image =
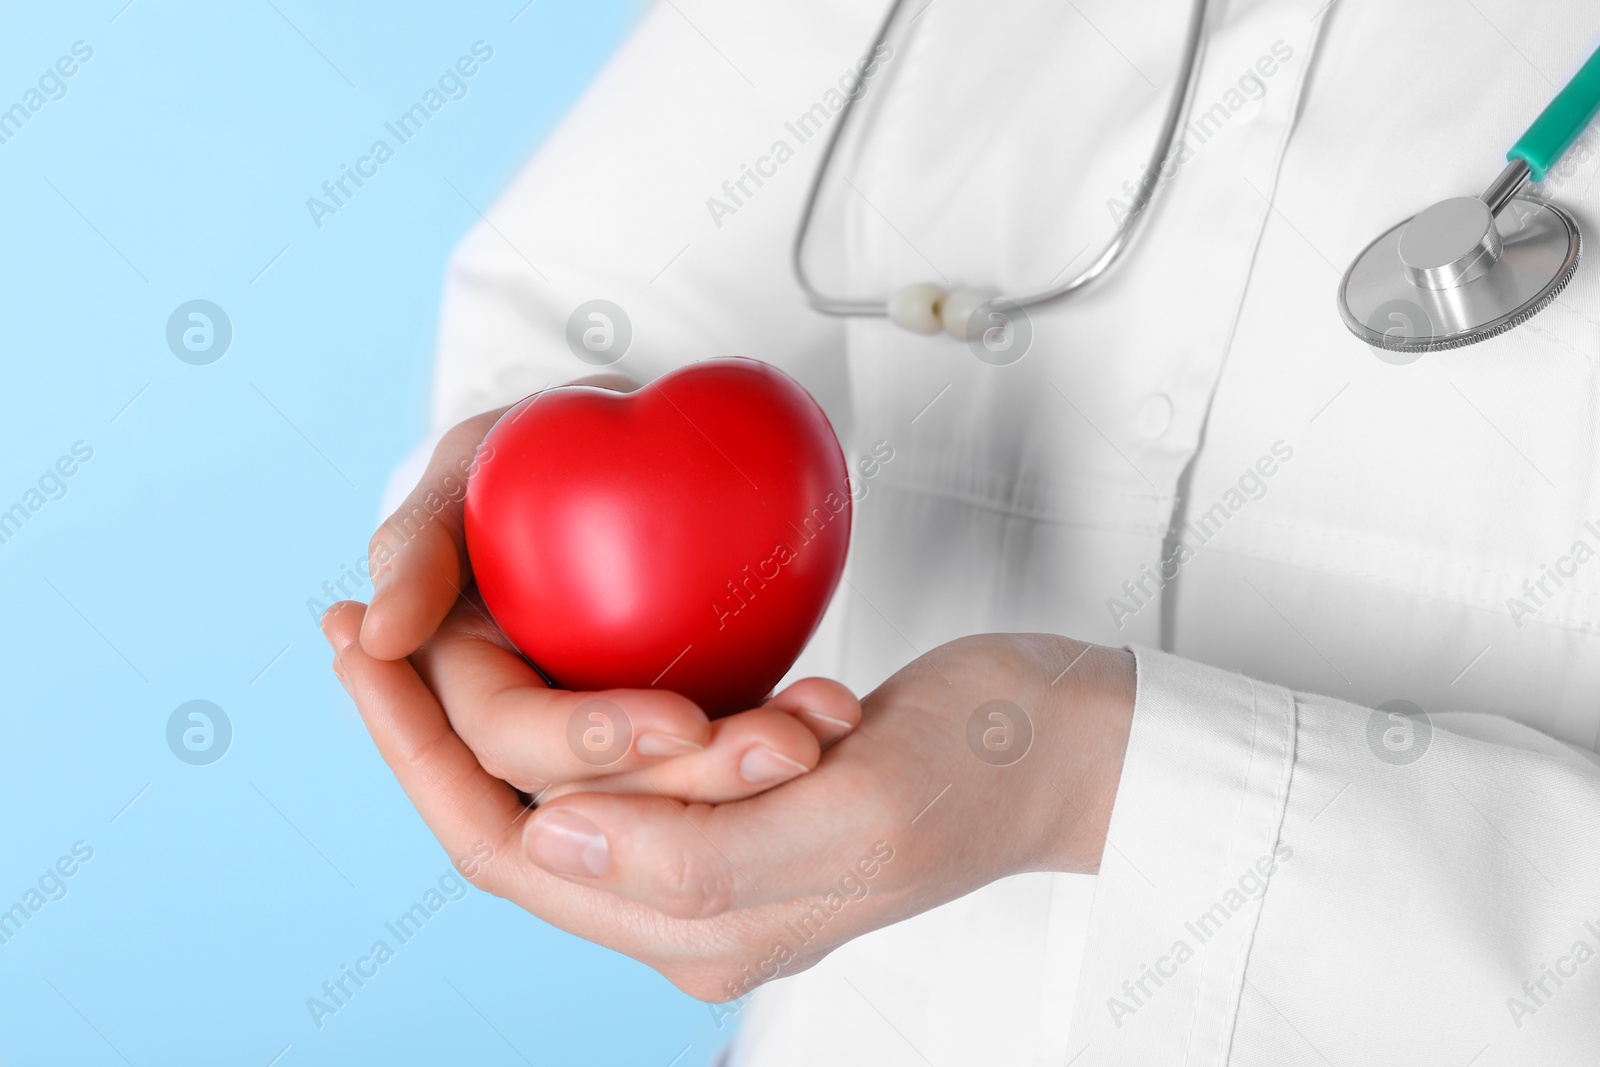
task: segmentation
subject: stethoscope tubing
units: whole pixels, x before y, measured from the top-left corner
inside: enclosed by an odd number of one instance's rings
[[[1131,245],[1155,196],[1160,170],[1177,148],[1178,135],[1194,99],[1203,62],[1209,0],[1194,0],[1186,33],[1180,76],[1174,86],[1160,132],[1130,208],[1106,246],[1083,271],[1067,282],[1016,297],[1001,298],[1013,307],[1025,308],[1054,302],[1088,285],[1106,273]],[[857,102],[866,90],[867,82],[863,77],[850,93],[828,137],[808,190],[793,242],[791,258],[793,272],[806,304],[820,313],[840,317],[887,317],[888,300],[855,300],[825,295],[812,284],[804,267],[804,249],[822,187],[833,162],[834,155]],[[871,58],[891,34],[905,0],[894,0],[862,62]]]

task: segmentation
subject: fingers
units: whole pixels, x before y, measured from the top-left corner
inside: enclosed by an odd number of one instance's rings
[[[575,781],[559,785],[539,795],[542,803],[576,792],[594,791],[638,795],[663,795],[690,802],[721,803],[750,796],[812,770],[821,754],[816,737],[795,717],[774,708],[760,708],[728,717],[711,724],[712,742],[701,751],[665,761],[656,766],[609,776],[594,782]]]
[[[429,640],[410,660],[446,710],[452,727],[488,772],[529,793],[538,793],[553,782],[576,782],[635,770],[669,757],[701,751],[712,738],[711,725],[702,710],[687,698],[664,690],[611,690],[593,693],[552,690],[505,641],[473,602],[464,599]]]
[[[594,793],[574,794],[539,808],[524,822],[522,846],[535,865],[568,881],[603,889],[680,919],[705,919],[728,912],[827,892],[879,843],[884,855],[894,855],[888,843],[866,839],[857,844],[848,819],[821,818],[817,823],[795,822],[769,810],[765,819],[734,811],[786,791],[780,790],[760,798],[723,806],[683,805],[664,797],[625,797]]]
[[[859,701],[840,684],[824,679],[808,679],[789,687],[762,707],[717,720],[710,724],[710,738],[704,749],[669,759],[650,767],[590,780],[560,784],[539,795],[542,803],[577,792],[601,792],[649,796],[659,794],[687,802],[722,803],[747,798],[812,770],[820,758],[824,741],[831,742],[854,728],[861,716]]]
[[[819,771],[750,799],[722,805],[682,804],[664,797],[627,797],[591,792],[568,795],[541,806],[525,821],[521,846],[537,866],[568,881],[599,888],[645,904],[675,918],[702,919],[733,910],[827,893],[854,880],[875,876],[902,843],[893,838],[909,824],[884,805],[884,792],[870,786],[870,775],[825,775]]]
[[[409,658],[445,709],[453,728],[489,772],[526,793],[552,797],[583,788],[642,794],[663,793],[686,800],[720,802],[746,797],[815,767],[823,743],[837,740],[860,722],[860,704],[845,687],[825,679],[808,679],[791,686],[761,708],[710,723],[701,709],[687,699],[665,690],[621,690],[581,693],[552,690],[513,648],[474,599],[462,598],[434,635]]]
[[[380,660],[366,653],[357,639],[365,612],[361,604],[346,602],[333,606],[324,617],[323,630],[338,653],[335,668],[350,691],[379,752],[429,828],[458,865],[490,856],[492,865],[520,855],[513,843],[517,825],[526,810],[510,787],[486,773],[463,742],[454,734],[442,709],[408,662]]]
[[[823,678],[806,678],[794,683],[767,701],[766,706],[780,709],[797,717],[813,734],[824,749],[846,736],[860,724],[862,713],[861,703],[849,689],[837,682]]]
[[[470,581],[471,568],[466,550],[462,519],[467,479],[477,458],[478,446],[507,407],[468,418],[445,434],[435,449],[423,477],[394,514],[375,533],[369,545],[369,562],[376,591],[362,625],[361,640],[365,652],[380,659],[396,659],[411,654],[431,635]],[[571,383],[628,392],[638,388],[638,383],[623,375],[612,373],[593,376]]]
[[[421,480],[397,510],[373,535],[368,551],[375,591],[361,627],[360,639],[364,652],[379,659],[394,660],[414,652],[437,628],[470,580],[470,565],[466,552],[462,518],[467,479],[481,441],[505,408],[469,418],[450,430],[440,441]]]

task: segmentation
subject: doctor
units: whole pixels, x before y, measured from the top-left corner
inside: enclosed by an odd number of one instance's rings
[[[337,663],[383,755],[453,858],[494,851],[474,880],[557,925],[643,960],[713,1007],[742,1064],[1592,1064],[1600,1047],[1600,655],[1600,273],[1587,264],[1554,303],[1515,330],[1468,348],[1399,361],[1351,337],[1333,300],[1344,268],[1375,236],[1434,201],[1481,192],[1518,135],[1590,52],[1600,21],[1586,0],[1226,0],[1214,5],[1181,150],[1162,167],[1137,239],[1111,272],[1065,300],[1028,309],[1020,356],[876,318],[827,318],[797,298],[789,247],[842,94],[867,81],[822,187],[801,257],[814,287],[864,302],[938,290],[1028,292],[1080,272],[1131,209],[1181,61],[1188,4],[943,0],[908,11],[869,71],[859,62],[883,9],[853,2],[659,4],[452,260],[442,311],[429,464],[401,471],[403,518],[446,491],[500,408],[537,389],[604,370],[620,389],[698,357],[756,355],[798,375],[827,407],[851,457],[878,457],[861,498],[848,579],[795,677],[767,706],[713,725],[670,693],[620,694],[642,742],[604,774],[572,757],[562,730],[575,697],[546,691],[473,610],[457,512],[447,506],[413,535],[387,523],[373,539],[381,576],[371,608],[340,604],[325,621]],[[1543,184],[1545,196],[1600,233],[1600,165],[1591,134]],[[609,300],[631,326],[625,352],[583,355],[564,340],[568,319],[591,299]],[[530,816],[512,788],[545,794]]]

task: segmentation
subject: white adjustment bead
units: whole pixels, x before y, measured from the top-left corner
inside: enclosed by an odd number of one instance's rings
[[[901,289],[892,296],[887,305],[888,316],[894,323],[913,333],[928,335],[939,333],[943,327],[940,315],[940,309],[947,295],[944,288],[934,283],[919,283]]]
[[[943,327],[950,336],[961,341],[969,340],[968,327],[973,314],[980,306],[991,299],[993,295],[986,291],[971,289],[959,289],[949,294],[943,302],[940,312]],[[980,336],[987,323],[978,323],[977,332]]]

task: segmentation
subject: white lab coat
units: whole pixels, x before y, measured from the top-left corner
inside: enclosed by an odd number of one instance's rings
[[[791,370],[823,401],[852,456],[894,448],[858,506],[849,579],[798,670],[833,673],[862,692],[932,645],[975,631],[1040,630],[1140,649],[1136,718],[1101,875],[1016,877],[842,948],[816,969],[765,988],[743,1014],[742,1062],[767,1067],[806,1064],[1559,1064],[1600,1056],[1600,776],[1584,756],[1600,727],[1600,512],[1596,476],[1600,382],[1600,271],[1589,265],[1549,310],[1500,339],[1399,367],[1380,360],[1342,327],[1333,298],[1342,269],[1376,234],[1439,198],[1479,192],[1503,166],[1503,152],[1586,56],[1600,23],[1591,0],[1235,0],[1216,7],[1194,114],[1212,116],[1159,193],[1144,235],[1102,285],[1031,314],[1033,347],[1013,366],[989,366],[951,338],[914,336],[880,320],[835,321],[804,309],[788,269],[789,242],[822,141],[795,124],[853,67],[881,16],[882,3],[680,0],[657,6],[452,259],[443,304],[433,411],[434,428],[590,371],[562,341],[569,312],[598,297],[624,307],[635,337],[618,369],[646,378],[704,356],[753,355]],[[924,278],[1019,291],[1084,265],[1147,156],[1177,63],[1187,1],[934,0],[875,73],[814,227],[817,285],[870,298]],[[1600,167],[1584,147],[1554,183],[1554,197],[1600,234]],[[1152,578],[1175,512],[1191,552],[1163,591]],[[1375,709],[1400,698],[1426,711],[1427,726]]]

